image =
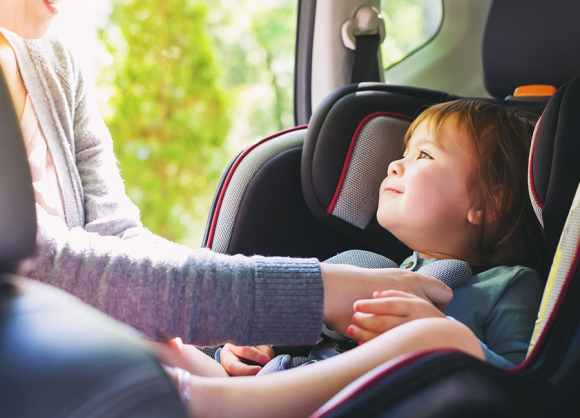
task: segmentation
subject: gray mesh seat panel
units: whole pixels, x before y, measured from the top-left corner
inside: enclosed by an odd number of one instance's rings
[[[472,270],[468,263],[461,260],[449,259],[443,259],[426,265],[417,270],[417,273],[434,277],[440,280],[451,288],[454,289],[461,286],[471,278],[473,274]]]
[[[259,145],[248,153],[236,168],[227,186],[219,213],[211,249],[220,253],[227,253],[231,236],[241,201],[248,185],[258,170],[270,159],[283,152],[290,149],[302,146],[306,135],[306,129],[303,129],[289,132],[269,140]]]
[[[332,213],[333,215],[362,229],[366,227],[375,215],[377,209],[379,186],[388,173],[388,167],[391,162],[402,157],[402,145],[404,136],[411,122],[406,120],[388,116],[378,116],[369,121],[361,130],[356,142],[342,187]],[[383,147],[377,147],[377,143],[384,143]]]
[[[363,250],[350,250],[341,253],[326,260],[325,263],[336,264],[344,264],[353,265],[358,267],[375,269],[382,268],[399,268],[398,264],[384,256],[371,252]]]

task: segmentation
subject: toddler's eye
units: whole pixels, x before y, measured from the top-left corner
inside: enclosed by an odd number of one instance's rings
[[[417,159],[433,159],[429,154],[423,151],[420,151],[420,152]]]

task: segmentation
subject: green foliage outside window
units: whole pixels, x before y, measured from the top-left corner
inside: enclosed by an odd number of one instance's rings
[[[443,13],[442,0],[381,0],[381,13],[386,23],[386,38],[381,47],[383,62],[383,66],[387,68],[395,64],[426,43],[438,30],[441,24]]]
[[[99,33],[103,49],[99,85],[99,94],[106,120],[111,132],[128,194],[141,210],[143,223],[154,232],[167,238],[195,247],[199,247],[212,198],[220,176],[228,161],[251,141],[293,125],[292,103],[295,31],[297,0],[114,0],[114,9],[107,26]]]
[[[205,0],[210,10],[206,24],[208,32],[214,39],[216,59],[223,68],[223,80],[233,99],[233,128],[228,136],[228,146],[231,151],[236,153],[251,141],[289,127],[293,126],[293,99],[294,46],[296,33],[296,16],[298,0]]]
[[[228,111],[230,103],[224,87],[220,83],[220,72],[214,58],[212,43],[204,28],[207,8],[202,1],[182,0],[117,0],[107,27],[99,35],[112,59],[101,70],[100,84],[106,88],[110,97],[105,111],[128,194],[141,210],[143,223],[156,233],[173,240],[185,242],[193,229],[203,230],[208,205],[226,161],[226,153],[223,146],[231,124]]]

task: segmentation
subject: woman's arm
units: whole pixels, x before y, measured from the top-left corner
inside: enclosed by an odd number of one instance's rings
[[[56,286],[71,293],[104,312],[136,328],[154,340],[166,340],[179,336],[186,342],[198,345],[215,345],[227,342],[248,345],[274,341],[279,344],[307,344],[315,342],[321,330],[323,307],[323,285],[318,261],[314,259],[301,259],[229,256],[215,253],[206,249],[195,250],[166,241],[150,240],[139,238],[125,239],[88,232],[80,228],[67,229],[65,225],[41,220],[38,239],[38,253],[33,277]]]

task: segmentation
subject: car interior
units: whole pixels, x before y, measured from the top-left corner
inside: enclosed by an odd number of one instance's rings
[[[580,273],[578,266],[580,247],[580,165],[576,162],[580,143],[580,55],[580,33],[575,26],[580,4],[572,0],[516,0],[443,0],[443,20],[433,39],[403,60],[383,72],[379,47],[383,34],[379,1],[300,0],[298,12],[295,75],[295,127],[259,140],[243,150],[227,167],[215,195],[202,245],[220,253],[314,257],[324,260],[351,249],[366,250],[401,262],[411,251],[378,225],[375,215],[378,203],[367,197],[375,195],[391,161],[401,157],[403,136],[409,125],[426,105],[462,98],[479,98],[535,113],[540,117],[533,135],[529,163],[529,194],[545,239],[545,267],[540,271],[547,283],[528,354],[524,362],[513,369],[498,368],[451,349],[415,353],[392,360],[352,383],[317,411],[312,417],[565,417],[578,415],[580,384]],[[135,332],[58,290],[11,275],[16,263],[33,254],[35,233],[34,199],[22,141],[5,84],[0,82],[0,140],[4,151],[0,155],[0,264],[2,274],[0,300],[0,404],[6,405],[7,416],[185,417],[177,395],[155,358],[141,345]],[[353,36],[340,36],[346,21]],[[354,52],[344,38],[354,39]]]

